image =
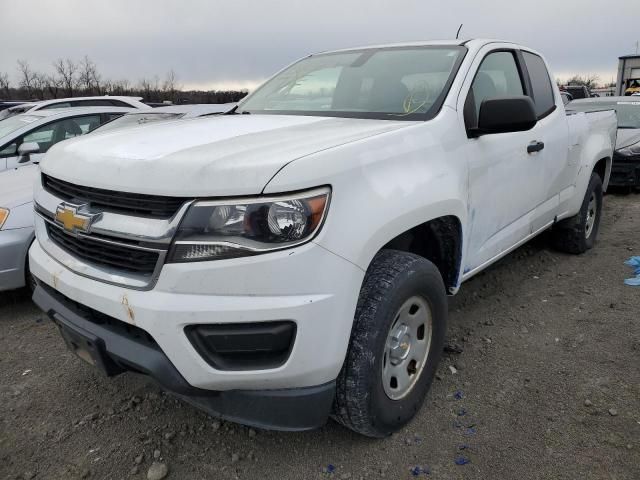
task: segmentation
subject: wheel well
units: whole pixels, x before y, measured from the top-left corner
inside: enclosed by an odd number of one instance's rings
[[[462,254],[462,231],[461,224],[458,218],[454,216],[444,216],[426,222],[400,234],[386,244],[382,249],[393,249],[412,253],[424,257],[433,263],[439,269],[448,292],[457,286]]]
[[[598,161],[595,165],[593,171],[599,175],[603,184],[604,184],[606,176],[607,164],[609,159],[607,158],[603,158]]]

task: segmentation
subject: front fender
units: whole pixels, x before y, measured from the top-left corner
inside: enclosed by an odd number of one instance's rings
[[[291,163],[275,176],[265,189],[266,194],[329,184],[332,188],[332,198],[325,224],[315,241],[320,245],[337,254],[365,270],[377,252],[388,242],[405,231],[437,217],[456,216],[462,225],[464,239],[467,213],[466,205],[467,165],[458,131],[450,122],[455,122],[455,112],[445,109],[441,115],[430,122],[411,124],[405,128],[324,151]]]

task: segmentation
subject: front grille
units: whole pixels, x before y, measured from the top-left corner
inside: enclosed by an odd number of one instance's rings
[[[183,204],[192,199],[185,197],[170,197],[122,192],[77,185],[42,174],[42,180],[43,186],[48,192],[65,201],[80,200],[87,202],[93,207],[112,212],[164,218],[172,217],[180,208]]]
[[[75,257],[97,265],[116,268],[120,270],[137,274],[150,275],[154,272],[159,259],[159,253],[132,248],[125,245],[118,245],[95,240],[82,236],[78,237],[65,233],[62,229],[47,223],[47,234],[54,243]]]

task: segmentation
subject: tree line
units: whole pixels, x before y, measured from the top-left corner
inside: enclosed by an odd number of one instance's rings
[[[145,102],[199,103],[221,103],[236,102],[246,95],[247,91],[236,91],[210,90],[206,91],[184,90],[178,81],[177,76],[173,69],[169,70],[162,80],[158,75],[148,78],[143,78],[134,84],[129,79],[113,80],[105,78],[100,74],[96,65],[86,54],[81,60],[75,61],[69,58],[60,58],[53,62],[51,71],[45,72],[34,70],[26,60],[18,59],[16,65],[18,84],[11,84],[9,73],[0,71],[0,99],[9,100],[41,100],[79,96],[109,95],[132,96],[142,97]]]

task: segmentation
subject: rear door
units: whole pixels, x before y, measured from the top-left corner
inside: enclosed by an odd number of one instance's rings
[[[575,167],[568,163],[569,145],[569,135],[568,124],[564,110],[556,96],[556,92],[544,61],[539,55],[528,51],[520,51],[519,55],[528,83],[528,94],[534,102],[538,119],[538,123],[532,132],[532,141],[539,142],[544,148],[533,158],[538,168],[537,176],[541,177],[540,186],[544,191],[543,203],[537,206],[535,213],[532,219],[531,230],[535,232],[552,223],[557,214],[561,197],[572,197],[572,181],[576,178]]]

